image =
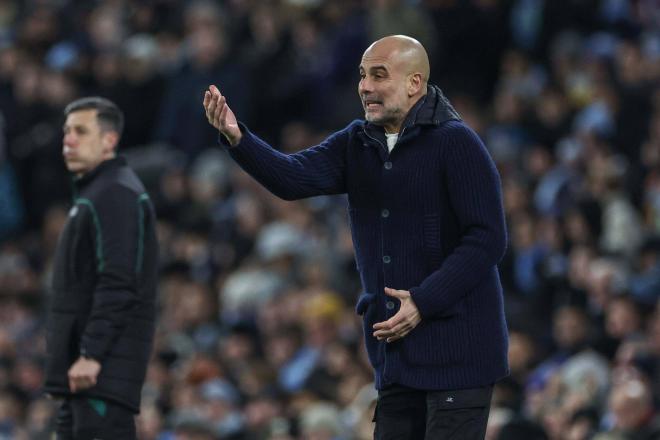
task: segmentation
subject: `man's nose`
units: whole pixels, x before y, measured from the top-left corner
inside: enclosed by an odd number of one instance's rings
[[[372,91],[371,82],[367,79],[365,78],[360,80],[358,87],[359,92],[362,93],[367,93]]]
[[[74,136],[71,134],[65,134],[63,137],[63,143],[69,146],[75,146],[75,136]]]

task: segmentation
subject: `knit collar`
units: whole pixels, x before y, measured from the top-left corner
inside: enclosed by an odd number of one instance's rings
[[[442,92],[440,88],[434,85],[428,85],[427,94],[419,100],[409,113],[403,125],[404,127],[410,125],[439,125],[449,120],[461,120],[460,116]]]
[[[433,125],[437,126],[449,120],[461,120],[461,117],[444,95],[439,87],[429,84],[427,88],[427,93],[418,100],[409,111],[401,127],[401,132],[407,128],[416,125]],[[382,134],[384,131],[383,127],[366,121],[364,130],[373,134],[377,133]]]

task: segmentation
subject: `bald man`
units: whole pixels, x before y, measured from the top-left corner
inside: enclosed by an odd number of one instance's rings
[[[630,379],[615,385],[610,392],[609,399],[609,408],[614,420],[614,431],[623,434],[628,438],[638,440],[650,440],[660,438],[660,416],[654,407],[652,390],[650,384],[636,379]]]
[[[270,191],[283,199],[291,200],[326,194],[347,194],[356,262],[364,290],[358,299],[355,311],[363,317],[365,343],[379,393],[375,417],[375,439],[484,439],[493,383],[507,374],[507,335],[501,286],[496,266],[507,246],[499,175],[481,139],[464,123],[437,86],[429,85],[429,59],[420,42],[401,35],[387,37],[373,43],[362,56],[358,89],[366,119],[354,121],[319,144],[289,156],[275,150],[238,121],[218,88],[212,85],[205,94],[203,103],[208,121],[221,132],[220,141],[237,163]]]

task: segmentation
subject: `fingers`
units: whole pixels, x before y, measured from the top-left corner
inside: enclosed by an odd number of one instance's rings
[[[389,296],[397,298],[401,301],[401,306],[398,312],[388,320],[374,324],[373,327],[374,331],[373,336],[379,340],[385,340],[388,342],[393,342],[405,336],[416,327],[420,320],[419,312],[411,301],[411,295],[409,291],[393,289],[386,287],[384,292]]]
[[[209,91],[205,91],[203,103],[204,108],[207,109],[211,99],[211,95]]]
[[[376,330],[388,330],[392,328],[399,323],[400,319],[399,314],[395,314],[393,317],[386,321],[374,324],[373,327]]]
[[[409,327],[400,327],[396,329],[378,331],[374,333],[374,337],[380,341],[384,340],[387,342],[392,342],[402,338],[406,336],[413,329]]]
[[[386,342],[389,343],[399,340],[406,336],[408,332],[404,332],[406,333],[396,334],[386,338]]]
[[[220,102],[223,97],[219,92],[215,93],[212,93],[209,105],[208,114],[209,112],[210,122],[213,122],[217,120],[218,112],[221,106]]]
[[[386,340],[387,342],[391,342],[399,339],[407,335],[414,327],[410,322],[403,320],[395,324],[390,323],[388,321],[374,325],[374,329],[377,325],[384,324],[381,328],[373,333],[373,336],[380,340]]]
[[[205,111],[207,119],[215,128],[220,128],[219,123],[219,117],[222,110],[225,102],[224,98],[216,86],[211,85],[207,91],[205,91],[203,104]]]
[[[395,316],[384,322],[374,324],[373,328],[377,331],[373,332],[373,336],[380,340],[386,339],[389,343],[392,338],[399,339],[407,334],[411,329],[410,325],[397,313]]]
[[[215,96],[210,93],[212,92],[206,91],[204,98],[204,106],[207,119],[212,125],[213,121],[213,117],[217,103],[217,100]]]
[[[229,109],[225,98],[216,87],[212,85],[205,93],[203,103],[208,122],[216,128],[222,131],[226,126],[227,116]]]
[[[385,286],[384,290],[387,295],[390,296],[394,297],[401,300],[406,298],[410,296],[410,292],[406,290],[401,290],[393,289]]]
[[[219,111],[217,111],[217,121],[218,127],[225,127],[226,125],[226,119],[228,107],[226,103],[226,99],[222,95],[218,102],[218,107]]]
[[[391,329],[391,333],[386,339],[387,342],[392,342],[402,338],[412,331],[414,327],[411,323],[405,321],[397,325]]]
[[[76,393],[75,392],[87,389],[95,385],[97,380],[94,377],[86,375],[79,375],[69,374],[69,386],[72,392]]]
[[[208,91],[206,91],[204,97],[204,102],[203,104],[207,118],[211,123],[211,116],[213,113],[215,109],[216,105],[216,100],[214,96]]]

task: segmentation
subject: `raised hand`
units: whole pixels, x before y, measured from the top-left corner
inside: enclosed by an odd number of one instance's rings
[[[226,99],[215,85],[211,85],[205,93],[203,103],[206,115],[209,123],[221,132],[227,139],[232,146],[238,145],[242,137],[242,134],[238,125],[236,117],[226,102]]]
[[[392,342],[402,338],[415,328],[421,320],[421,316],[417,307],[413,301],[410,292],[406,290],[398,290],[385,287],[385,293],[389,296],[399,299],[401,303],[400,309],[396,314],[386,321],[381,322],[373,325],[374,332],[373,336],[380,340],[384,339],[388,342]]]

